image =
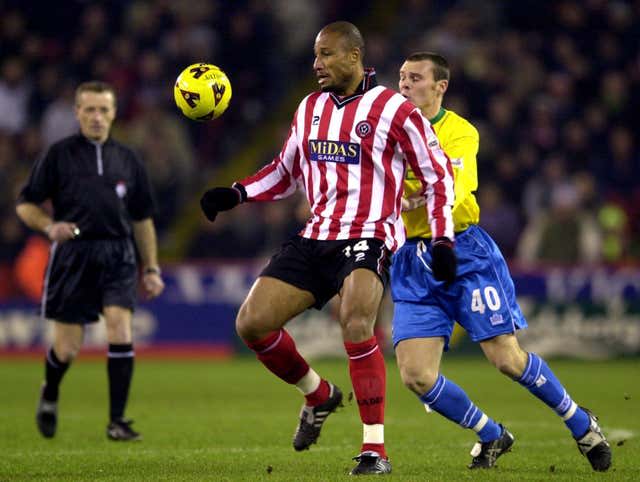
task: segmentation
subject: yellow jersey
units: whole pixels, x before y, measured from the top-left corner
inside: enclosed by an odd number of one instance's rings
[[[452,212],[455,232],[462,232],[471,225],[479,223],[479,207],[474,194],[477,188],[477,162],[476,157],[479,146],[479,134],[475,127],[468,121],[454,112],[441,108],[437,115],[430,122],[440,142],[442,150],[447,154],[451,161],[454,173],[455,199]],[[422,206],[416,209],[402,213],[402,217],[407,233],[407,238],[431,238],[431,231],[426,206]],[[420,182],[408,168],[404,185],[405,191],[403,196],[408,197],[420,189]]]

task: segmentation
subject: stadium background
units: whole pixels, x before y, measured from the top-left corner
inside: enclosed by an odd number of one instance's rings
[[[576,400],[586,400],[604,418],[604,429],[615,447],[612,480],[637,480],[640,329],[640,148],[637,113],[640,102],[640,1],[591,0],[539,1],[392,0],[307,2],[302,0],[188,2],[159,0],[59,2],[0,0],[0,408],[0,480],[332,480],[345,471],[360,432],[357,410],[350,404],[324,431],[318,448],[294,458],[289,434],[300,400],[243,352],[232,327],[235,312],[261,266],[284,238],[296,231],[307,212],[300,198],[263,205],[242,206],[207,224],[196,200],[207,185],[226,185],[267,162],[279,149],[297,101],[316,86],[311,72],[313,39],[320,26],[341,18],[358,24],[366,38],[366,64],[377,68],[380,82],[395,87],[399,65],[408,52],[427,49],[443,53],[452,63],[452,80],[444,105],[470,119],[481,132],[479,160],[481,224],[493,235],[507,256],[530,327],[521,338],[524,346],[548,357]],[[43,237],[25,230],[15,215],[13,202],[33,163],[53,141],[76,131],[72,95],[78,82],[95,78],[111,81],[117,88],[119,114],[113,136],[136,147],[147,164],[158,199],[157,226],[167,290],[159,300],[141,304],[135,316],[137,362],[130,410],[146,437],[142,450],[108,445],[104,439],[104,335],[102,323],[91,329],[78,361],[65,381],[60,434],[52,444],[39,438],[32,421],[48,336],[38,306],[48,245]],[[519,450],[490,475],[496,480],[595,480],[555,416],[480,360],[478,351],[461,332],[445,362],[445,372],[466,387],[476,402],[517,432]],[[401,385],[388,344],[387,438],[397,474],[402,480],[455,480],[472,477],[463,472],[471,437],[424,411]],[[229,110],[215,122],[196,124],[181,116],[172,102],[172,82],[185,65],[202,60],[218,64],[230,77],[234,92]],[[317,370],[343,386],[349,386],[338,329],[330,306],[323,312],[309,312],[291,324],[291,332],[305,354],[323,359],[315,363]],[[388,334],[389,302],[381,309],[379,335]]]
[[[637,109],[640,104],[640,2],[609,1],[515,2],[420,1],[350,2],[255,1],[190,3],[157,1],[121,2],[68,1],[61,10],[49,2],[1,1],[0,41],[0,352],[39,348],[47,336],[37,312],[47,248],[44,237],[27,231],[14,214],[14,199],[32,164],[52,142],[77,130],[73,112],[73,90],[79,81],[95,78],[111,81],[117,89],[119,114],[113,136],[136,147],[147,164],[158,199],[157,229],[169,290],[158,302],[142,305],[137,315],[138,345],[180,349],[190,344],[222,355],[238,349],[232,327],[234,312],[260,267],[283,240],[299,228],[308,211],[300,197],[272,204],[243,206],[209,224],[196,206],[198,196],[208,185],[225,185],[265,164],[278,151],[298,99],[315,86],[311,72],[313,36],[322,25],[336,19],[349,19],[361,27],[366,39],[366,64],[377,68],[381,84],[396,86],[398,66],[409,51],[428,49],[442,52],[452,64],[452,81],[444,104],[474,122],[481,134],[479,160],[481,224],[495,238],[509,260],[531,327],[524,340],[544,353],[601,357],[619,353],[639,353],[640,149]],[[171,90],[175,76],[186,64],[205,60],[222,66],[232,80],[233,97],[230,109],[216,122],[198,124],[181,117],[173,104]],[[311,314],[311,328],[301,327],[299,336],[312,331],[310,350],[329,353],[342,348],[332,337],[338,333],[329,308],[324,314]],[[381,331],[388,330],[388,305],[381,315]],[[100,346],[101,334],[98,330],[87,344]],[[322,333],[328,344],[316,342]]]

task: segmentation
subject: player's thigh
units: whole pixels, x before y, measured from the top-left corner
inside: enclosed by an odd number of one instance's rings
[[[130,308],[116,305],[104,306],[103,313],[105,320],[107,336],[108,342],[114,344],[132,343],[132,312]]]
[[[345,279],[340,294],[340,318],[347,318],[350,316],[355,316],[375,319],[383,294],[383,285],[378,275],[372,271],[367,269],[356,269],[349,274]]]
[[[236,328],[240,336],[247,341],[253,341],[260,338],[273,331],[281,328],[291,319],[308,308],[314,305],[315,299],[312,293],[275,278],[262,276],[256,280],[241,307],[236,318]]]
[[[480,345],[486,355],[489,359],[497,357],[499,353],[514,353],[521,350],[518,341],[514,334],[505,334],[480,342]]]
[[[361,341],[373,335],[373,328],[382,298],[384,288],[380,277],[373,271],[361,267],[351,272],[344,280],[340,294],[340,304],[339,317],[343,332],[344,339],[351,341]]]
[[[84,334],[84,324],[53,321],[54,345],[55,353],[62,362],[66,362],[75,357],[82,345]]]
[[[444,337],[430,337],[428,338],[417,338],[405,339],[399,342],[395,348],[397,364],[402,378],[405,384],[410,384],[419,381],[425,384],[432,386],[437,378],[440,368],[440,363],[445,344]]]
[[[335,288],[340,297],[339,319],[343,330],[343,336],[345,340],[358,342],[371,337],[373,333],[373,327],[382,299],[384,288],[388,281],[389,275],[390,253],[383,241],[372,238],[363,238],[340,241],[339,248],[327,254],[327,264],[335,270],[335,275],[333,281]]]

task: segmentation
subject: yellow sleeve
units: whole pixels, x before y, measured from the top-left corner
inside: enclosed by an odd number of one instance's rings
[[[479,136],[477,131],[473,126],[469,125],[469,129],[465,129],[462,135],[450,140],[443,148],[450,158],[454,170],[455,186],[455,200],[453,210],[455,211],[457,207],[467,199],[470,193],[476,191],[478,186],[477,169],[477,155],[479,147]]]
[[[460,232],[479,222],[479,208],[474,193],[478,186],[477,169],[477,155],[479,147],[479,134],[475,127],[465,119],[448,110],[446,115],[432,126],[441,143],[441,147],[450,159],[454,173],[454,183],[455,199],[452,211],[455,231]],[[417,237],[427,238],[431,237],[428,215],[423,206],[416,209],[402,213],[402,217],[406,230],[408,238]],[[408,172],[405,181],[405,196],[409,197],[420,189],[420,184],[412,172]]]

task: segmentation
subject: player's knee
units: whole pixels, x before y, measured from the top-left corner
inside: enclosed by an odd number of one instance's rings
[[[110,344],[122,344],[131,343],[132,339],[132,334],[130,326],[126,321],[122,320],[111,320],[107,322],[107,339]]]
[[[340,316],[340,320],[342,327],[344,340],[356,342],[367,340],[373,336],[373,328],[375,323],[376,313],[369,313],[368,310],[356,304],[345,304],[341,305]]]
[[[409,365],[400,366],[400,372],[401,378],[405,386],[410,390],[420,396],[428,392],[435,384],[439,375],[438,370],[430,370],[429,368]]]
[[[490,361],[500,372],[509,377],[515,379],[519,378],[523,374],[524,366],[520,362],[520,358],[517,353],[505,352],[492,355]]]
[[[487,341],[482,344],[483,349],[489,361],[502,373],[511,378],[516,379],[520,377],[524,371],[528,358],[528,354],[519,345],[516,338],[512,335],[503,335]]]
[[[263,337],[265,333],[259,328],[263,325],[260,314],[255,310],[250,309],[250,307],[245,304],[243,304],[240,309],[236,318],[235,325],[237,334],[245,341],[255,341]]]
[[[511,369],[509,361],[503,358],[497,357],[492,360],[491,361],[495,368],[496,368],[502,373],[508,376],[510,376]]]
[[[236,318],[235,322],[235,326],[238,336],[244,340],[247,340],[251,338],[252,328],[252,323],[250,318],[247,314],[243,306],[239,311]]]
[[[342,321],[343,338],[347,341],[358,342],[367,340],[373,336],[373,323],[365,317],[356,317],[354,316]]]
[[[57,358],[63,363],[69,363],[74,360],[80,350],[81,346],[81,342],[71,341],[59,341],[55,343],[55,353]]]

